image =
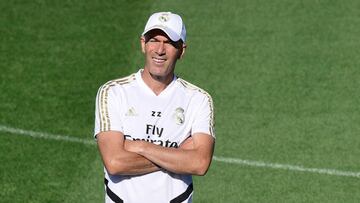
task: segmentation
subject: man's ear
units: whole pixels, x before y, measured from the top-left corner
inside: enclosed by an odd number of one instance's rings
[[[183,57],[183,56],[185,53],[186,47],[187,47],[185,43],[183,43],[181,48],[180,51],[181,53],[179,55],[178,59],[184,58]]]
[[[145,43],[145,37],[143,36],[140,37],[141,49],[142,51],[145,55],[145,45],[146,41]]]

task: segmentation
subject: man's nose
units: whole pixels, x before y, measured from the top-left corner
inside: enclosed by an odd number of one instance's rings
[[[157,47],[156,52],[157,54],[161,55],[165,54],[165,51],[164,42],[159,42]]]

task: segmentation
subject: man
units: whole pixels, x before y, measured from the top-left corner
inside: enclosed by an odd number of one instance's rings
[[[212,98],[205,91],[175,76],[174,71],[177,60],[181,59],[185,52],[186,29],[180,16],[170,12],[159,12],[150,16],[140,39],[142,51],[145,57],[144,67],[137,72],[127,77],[110,81],[102,86],[98,91],[96,103],[95,136],[97,140],[99,151],[105,167],[105,202],[151,203],[174,202],[192,202],[193,187],[191,175],[205,175],[211,162],[215,142]]]

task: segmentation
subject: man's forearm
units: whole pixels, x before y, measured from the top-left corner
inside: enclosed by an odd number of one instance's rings
[[[196,146],[192,149],[172,148],[168,148],[156,145],[148,142],[142,141],[135,141],[133,145],[127,149],[129,150],[143,156],[157,165],[167,170],[175,173],[182,174],[204,175],[206,172],[211,162],[213,150],[214,141],[205,137],[207,139],[201,139],[202,144],[196,147]]]
[[[177,148],[167,148],[149,143],[145,143],[142,150],[139,151],[139,154],[145,157],[153,162],[157,164],[161,167],[169,171],[180,174],[187,174],[202,175],[205,171],[200,171],[200,165],[199,158],[195,150],[191,149],[192,150],[186,150]]]
[[[154,163],[142,156],[138,154],[131,152],[122,152],[122,156],[115,156],[112,161],[111,159],[111,164],[108,164],[108,167],[105,166],[110,174],[115,175],[140,175],[157,171],[159,170],[159,167],[154,164]]]
[[[144,157],[138,154],[129,151],[125,148],[128,143],[123,138],[123,134],[119,132],[112,131],[102,132],[97,135],[98,146],[104,165],[110,175],[140,175],[160,170],[159,167]]]

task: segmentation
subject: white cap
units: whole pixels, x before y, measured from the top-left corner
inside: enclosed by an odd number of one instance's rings
[[[179,15],[169,12],[159,12],[151,15],[148,20],[145,27],[144,31],[142,34],[143,37],[148,31],[155,29],[159,29],[166,33],[169,38],[173,41],[176,42],[181,39],[185,44],[186,34],[186,29],[181,17]]]

